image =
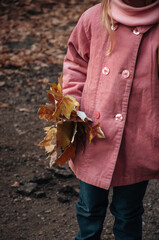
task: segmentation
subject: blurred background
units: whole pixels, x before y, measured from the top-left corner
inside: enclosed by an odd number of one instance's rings
[[[67,50],[67,41],[81,14],[90,7],[100,2],[96,0],[59,0],[61,1],[53,0],[0,0],[0,240],[73,240],[75,235],[78,230],[75,213],[75,203],[78,199],[79,188],[79,184],[67,165],[63,167],[54,166],[51,170],[49,167],[49,160],[45,151],[37,146],[44,136],[43,128],[50,124],[38,118],[37,113],[39,106],[47,102],[47,96],[46,91],[49,87],[49,82],[56,82],[62,71],[63,60]],[[144,203],[146,211],[145,211],[143,227],[144,235],[145,240],[159,240],[159,184],[156,180],[150,182]],[[108,209],[108,216],[105,222],[103,233],[103,240],[114,240],[112,229],[113,219]]]

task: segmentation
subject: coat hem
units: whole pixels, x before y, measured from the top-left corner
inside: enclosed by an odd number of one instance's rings
[[[110,179],[98,179],[95,177],[89,174],[87,173],[89,172],[80,171],[80,169],[76,169],[72,161],[71,162],[70,160],[69,165],[71,169],[79,180],[83,181],[87,183],[107,190],[111,187],[115,187],[120,186],[129,185],[137,183],[144,181],[148,181],[154,179],[159,179],[159,174],[154,174],[143,176],[131,178],[126,178],[121,180],[117,179],[117,183],[116,181],[112,182],[111,181]]]

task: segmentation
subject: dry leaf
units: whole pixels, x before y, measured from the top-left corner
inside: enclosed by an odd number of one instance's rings
[[[54,117],[56,117],[58,119],[60,116],[61,115],[65,116],[67,119],[70,119],[71,113],[74,109],[75,111],[75,108],[79,106],[79,104],[74,97],[67,95],[63,97],[62,97],[58,103],[57,102],[56,112],[54,113]]]
[[[20,113],[21,112],[25,112],[29,113],[33,111],[32,110],[27,108],[19,108]]]
[[[55,106],[51,104],[46,104],[48,105],[41,105],[39,111],[38,109],[38,114],[40,119],[44,119],[48,121],[52,121],[55,122],[56,120],[56,119],[53,115],[55,110]]]
[[[15,187],[15,188],[20,186],[20,183],[17,181],[15,181],[11,186],[11,187]]]
[[[58,159],[55,161],[55,163],[61,165],[61,166],[65,164],[65,163],[71,159],[73,160],[75,157],[76,146],[76,142],[72,142],[74,143],[70,144],[70,146],[68,146]]]
[[[5,85],[5,81],[1,81],[3,82],[0,82],[0,87],[3,87]]]
[[[53,163],[54,165],[57,159],[57,152],[55,151],[51,154],[52,155],[48,157],[51,157],[50,162],[50,167],[52,167]]]
[[[26,131],[22,131],[17,134],[20,136],[26,134]]]
[[[75,108],[79,106],[79,104],[74,97],[67,95],[64,96],[62,92],[62,86],[61,88],[62,78],[62,74],[60,78],[57,86],[54,82],[53,85],[51,82],[50,87],[51,87],[49,92],[48,90],[48,94],[53,96],[56,102],[55,107],[55,111],[53,115],[57,120],[60,116],[64,116],[68,119],[70,119],[71,113]]]
[[[38,145],[45,147],[45,150],[49,153],[51,158],[50,163],[50,167],[55,163],[61,165],[65,164],[69,159],[74,159],[76,152],[77,142],[83,152],[85,146],[86,138],[91,142],[95,137],[100,138],[104,138],[104,134],[101,129],[98,122],[92,126],[92,121],[85,113],[81,111],[77,111],[76,108],[79,104],[74,97],[68,95],[64,96],[62,93],[61,83],[62,81],[62,76],[61,76],[57,85],[54,83],[50,85],[51,89],[47,92],[48,94],[49,104],[43,105],[40,108],[38,112],[39,117],[48,121],[51,121],[55,123],[55,125],[45,128],[46,134],[45,139]]]
[[[49,153],[53,151],[55,149],[56,145],[56,140],[57,128],[54,126],[49,127],[45,128],[45,130],[47,134],[44,139],[44,140],[39,143],[39,146],[41,146],[45,147],[45,150]]]
[[[4,103],[2,104],[0,104],[0,108],[11,108],[11,105]]]
[[[48,84],[49,80],[47,78],[44,78],[39,80],[37,81],[43,84]]]
[[[89,126],[91,125],[87,124],[87,134],[89,142],[91,143],[91,142],[95,137],[100,138],[105,138],[104,134],[99,125],[99,123],[97,123],[93,126]]]
[[[57,148],[60,147],[63,149],[61,150],[65,150],[66,146],[67,147],[71,144],[74,134],[75,127],[75,123],[73,122],[58,122],[57,125],[57,140],[56,145],[57,143]]]

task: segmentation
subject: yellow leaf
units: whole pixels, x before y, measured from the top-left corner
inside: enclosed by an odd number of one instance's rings
[[[57,128],[54,126],[52,126],[48,128],[48,129],[47,131],[45,127],[45,132],[46,130],[47,134],[44,139],[44,140],[39,143],[39,146],[42,146],[46,148],[44,149],[48,152],[51,152],[55,149],[56,145],[56,138]]]
[[[55,100],[55,110],[53,114],[51,115],[57,120],[62,116],[67,117],[65,118],[70,119],[71,113],[73,111],[77,108],[75,107],[79,107],[79,104],[74,97],[67,95],[63,96],[62,92],[62,88],[60,82],[62,82],[62,80],[60,77],[58,85],[54,84],[56,83],[50,83],[50,90],[48,92],[48,96],[50,101],[53,101],[53,97]]]
[[[80,105],[76,100],[74,97],[67,95],[65,95],[63,100],[62,113],[67,119],[70,119],[71,113],[71,112],[75,110],[75,108],[80,106]]]
[[[59,145],[62,149],[63,150],[70,145],[71,142],[74,135],[75,124],[74,122],[70,122],[66,121],[67,122],[58,122],[57,125],[57,147],[59,147]]]
[[[74,97],[67,95],[65,96],[59,101],[58,102],[56,105],[56,110],[54,114],[53,113],[53,117],[57,118],[57,120],[60,116],[61,115],[62,115],[68,119],[70,119],[71,113],[71,112],[75,110],[75,107],[79,106],[79,104]]]
[[[53,97],[54,95],[56,101],[60,100],[63,96],[62,93],[62,89],[60,83],[58,83],[58,85],[55,83],[50,83],[50,91],[47,91],[51,94],[53,94]]]

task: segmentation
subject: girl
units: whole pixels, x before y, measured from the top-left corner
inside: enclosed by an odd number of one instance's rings
[[[103,222],[105,217],[108,204],[108,198],[109,188],[113,186],[113,196],[110,208],[115,220],[113,229],[116,240],[142,240],[142,215],[144,210],[142,202],[149,179],[159,179],[159,85],[157,64],[158,34],[159,1],[145,0],[103,0],[101,4],[96,5],[88,10],[82,15],[69,40],[68,45],[68,51],[64,61],[63,78],[63,93],[73,95],[80,103],[80,110],[84,111],[87,115],[95,121],[99,121],[102,129],[105,135],[105,139],[96,139],[91,144],[87,143],[86,148],[84,153],[79,151],[74,161],[70,161],[70,166],[76,175],[80,180],[80,201],[76,204],[78,222],[80,230],[75,239],[80,240],[92,239],[93,240],[99,240],[101,235]]]

